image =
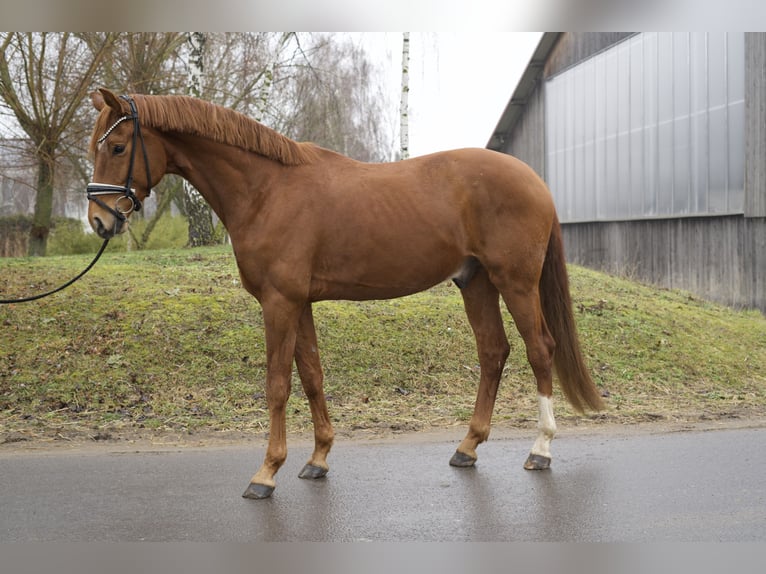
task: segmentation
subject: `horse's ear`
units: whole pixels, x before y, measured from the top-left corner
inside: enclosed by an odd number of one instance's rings
[[[105,105],[104,99],[101,93],[96,91],[90,93],[90,98],[92,103],[96,110],[101,111]]]
[[[98,91],[102,98],[103,103],[111,108],[118,113],[123,114],[129,114],[130,112],[129,104],[116,96],[113,92],[105,88],[99,88]],[[95,101],[93,105],[96,105]]]

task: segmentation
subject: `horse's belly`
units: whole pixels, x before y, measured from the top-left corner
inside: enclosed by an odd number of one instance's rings
[[[332,299],[364,300],[397,298],[422,291],[459,274],[463,268],[463,256],[452,256],[420,257],[411,253],[381,255],[378,260],[359,261],[317,271],[312,277],[310,293],[313,300]]]

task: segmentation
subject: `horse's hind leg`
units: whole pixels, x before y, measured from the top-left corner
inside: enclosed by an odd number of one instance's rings
[[[547,469],[551,463],[550,445],[556,431],[556,427],[552,403],[552,365],[555,343],[549,331],[543,316],[536,281],[527,286],[517,284],[509,289],[501,289],[501,292],[518,330],[526,345],[527,357],[537,382],[539,414],[538,421],[538,436],[524,466],[527,470],[538,470]]]
[[[480,381],[474,411],[467,434],[450,461],[451,466],[465,467],[473,465],[477,459],[476,447],[488,439],[491,419],[502,371],[510,351],[500,312],[498,291],[490,281],[486,270],[482,267],[465,287],[461,290],[467,315],[475,336],[480,365]]]
[[[334,432],[329,416],[323,389],[323,375],[321,367],[311,305],[308,303],[300,319],[296,346],[295,359],[304,391],[307,397],[311,411],[315,438],[315,448],[311,457],[300,473],[299,478],[319,478],[325,476],[329,469],[326,458],[331,448],[334,437]]]

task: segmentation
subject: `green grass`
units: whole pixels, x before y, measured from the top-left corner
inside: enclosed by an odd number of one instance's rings
[[[265,351],[260,306],[241,287],[230,247],[106,254],[90,274],[67,290],[39,302],[0,306],[0,443],[6,440],[121,436],[138,434],[219,432],[264,433],[269,419],[264,395]],[[766,318],[759,312],[728,309],[676,291],[661,290],[581,268],[570,267],[572,291],[583,350],[609,408],[603,413],[576,417],[558,394],[557,417],[575,423],[628,422],[756,416],[766,413]],[[447,283],[408,298],[381,302],[321,302],[314,308],[331,417],[340,432],[362,429],[410,430],[466,424],[471,415],[479,375],[475,347],[457,288]],[[506,313],[512,351],[504,373],[493,422],[504,426],[531,426],[536,420],[535,387],[521,341]],[[85,267],[90,255],[0,260],[0,296],[22,296],[55,287]],[[310,429],[310,412],[296,375],[288,408],[289,431],[298,433]]]

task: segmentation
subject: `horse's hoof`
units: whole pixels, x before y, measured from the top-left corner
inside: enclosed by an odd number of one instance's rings
[[[550,457],[530,453],[523,467],[527,470],[545,470],[550,467],[551,459]]]
[[[465,468],[474,466],[477,459],[457,450],[450,460],[449,463],[451,466]]]
[[[306,464],[303,468],[299,474],[299,478],[306,479],[316,479],[324,477],[327,473],[329,469],[314,465],[310,464]]]
[[[262,484],[250,483],[243,495],[241,495],[245,498],[254,499],[264,499],[270,497],[273,492],[275,487]]]

